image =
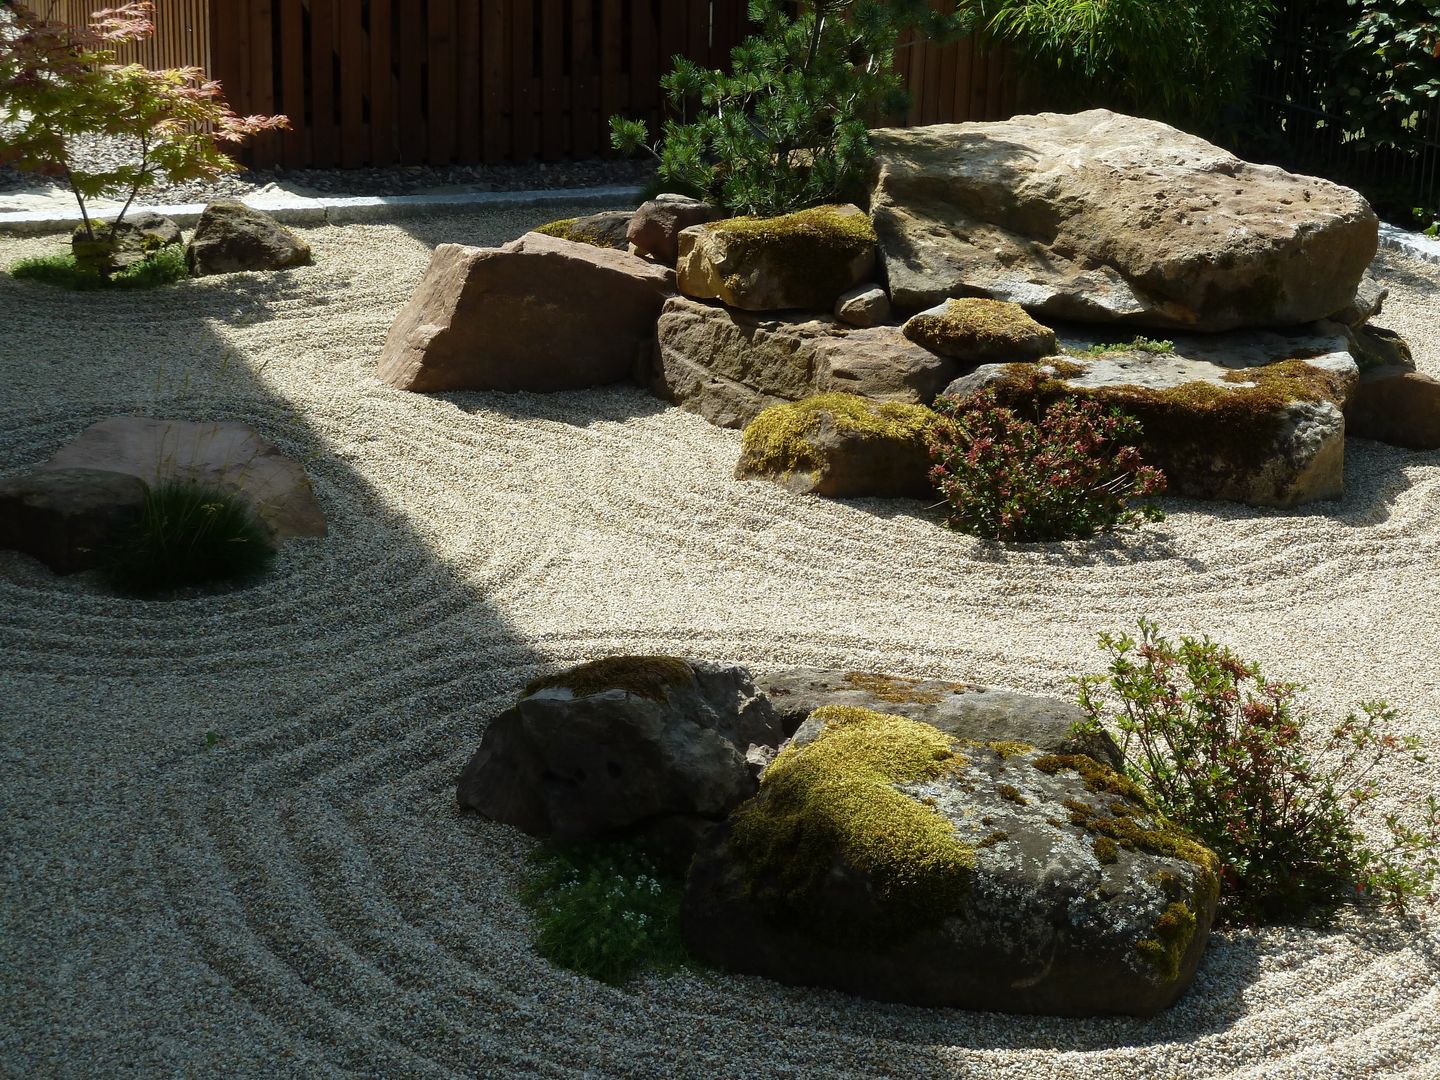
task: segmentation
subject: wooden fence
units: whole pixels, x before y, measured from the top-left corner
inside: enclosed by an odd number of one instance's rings
[[[658,80],[678,53],[711,67],[726,67],[731,48],[747,34],[746,0],[156,0],[156,38],[121,55],[153,66],[200,65],[219,80],[237,113],[285,113],[292,130],[257,137],[246,154],[253,166],[319,167],[582,159],[609,153],[608,117],[619,112],[658,125],[662,104]],[[1003,118],[1016,112],[1017,76],[1004,52],[986,52],[969,39],[943,47],[903,40],[896,61],[913,93],[909,123]],[[51,0],[64,18],[79,22],[101,0]]]

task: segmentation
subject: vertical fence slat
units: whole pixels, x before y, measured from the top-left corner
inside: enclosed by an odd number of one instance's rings
[[[571,146],[575,159],[586,159],[594,156],[601,143],[601,119],[595,103],[594,68],[595,63],[593,18],[595,13],[593,0],[573,0],[571,35],[572,42],[570,115],[571,119]]]
[[[457,53],[455,36],[456,0],[429,0],[426,50],[429,150],[425,160],[430,164],[443,165],[451,162],[455,154],[456,130],[456,75]]]
[[[602,118],[607,118],[622,111],[621,76],[621,65],[623,57],[621,0],[603,0],[602,15],[600,97]]]
[[[482,16],[482,86],[483,102],[482,155],[485,162],[498,162],[506,157],[512,140],[509,131],[512,81],[507,77],[508,41],[507,10],[501,3],[492,2],[484,5]]]
[[[393,63],[392,0],[371,0],[369,38],[370,163],[377,165],[390,165],[396,160],[398,151],[395,135],[396,93]]]
[[[511,40],[511,80],[513,92],[510,159],[516,162],[529,161],[534,155],[537,145],[534,64],[534,0],[510,0],[512,8]]]
[[[364,83],[368,60],[365,50],[365,38],[361,18],[362,12],[359,5],[342,3],[335,12],[337,23],[337,50],[339,69],[339,102],[340,130],[338,140],[339,162],[343,167],[352,168],[364,164],[369,149],[364,110]]]
[[[540,150],[542,158],[547,161],[559,160],[565,155],[568,141],[567,104],[564,92],[565,70],[565,39],[567,31],[563,0],[543,0],[540,24],[541,92],[541,127]]]
[[[457,5],[456,37],[457,45],[456,53],[457,61],[455,103],[456,158],[460,163],[471,164],[480,160],[482,113],[480,74],[481,69],[479,5],[463,0]]]
[[[309,64],[311,95],[312,152],[313,164],[322,167],[334,167],[338,162],[338,133],[335,116],[334,55],[334,15],[332,0],[310,0],[311,28]]]
[[[425,30],[417,4],[411,0],[396,5],[399,29],[398,42],[398,121],[400,159],[407,164],[419,164],[424,161],[427,137],[423,106]]]
[[[281,2],[278,13],[280,20],[279,48],[280,96],[276,103],[277,110],[287,116],[290,128],[280,136],[280,162],[287,167],[304,166],[309,160],[309,130],[306,114],[304,81],[307,62],[304,55],[303,14],[299,4]]]

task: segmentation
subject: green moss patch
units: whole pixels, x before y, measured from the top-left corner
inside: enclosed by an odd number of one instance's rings
[[[912,679],[876,673],[849,672],[844,675],[844,682],[848,688],[863,692],[880,701],[890,703],[913,704],[936,704],[944,700],[948,693],[963,693],[970,688],[963,684],[951,683],[925,687],[922,680]]]
[[[567,671],[533,680],[524,687],[523,696],[528,696],[547,688],[562,688],[570,690],[575,697],[584,697],[614,689],[658,701],[665,700],[672,688],[689,683],[694,677],[693,670],[684,660],[666,656],[623,656],[605,658],[580,665]]]
[[[872,257],[878,239],[868,215],[849,207],[829,205],[774,217],[737,217],[713,223],[707,227],[725,240],[726,264],[737,269],[725,281],[726,289],[738,290],[744,287],[742,268],[747,271],[762,264],[786,279],[804,283],[817,296],[836,296],[855,284],[853,267],[857,260]]]
[[[1185,903],[1173,902],[1166,907],[1152,928],[1152,937],[1139,941],[1135,949],[1157,969],[1166,981],[1174,981],[1179,975],[1181,962],[1189,948],[1197,927],[1196,915]]]
[[[890,940],[906,937],[955,913],[968,891],[976,860],[974,848],[962,841],[944,815],[898,790],[896,785],[933,780],[965,764],[952,739],[927,724],[865,709],[827,705],[811,715],[827,724],[820,736],[805,747],[786,747],[766,771],[759,794],[736,813],[729,844],[745,874],[748,888],[773,918],[824,939],[845,940],[859,933]],[[878,925],[859,927],[832,914],[822,900],[836,866],[847,866],[866,877],[882,915]]]
[[[550,222],[533,230],[544,235],[606,249],[615,249],[616,246],[604,232],[593,228],[587,228],[583,225],[587,218],[571,217]]]
[[[1023,308],[1013,303],[982,298],[949,299],[940,310],[917,314],[906,322],[903,331],[907,338],[939,354],[969,360],[1027,359],[1042,356],[1057,349],[1057,341],[1054,332],[1031,318]]]
[[[919,450],[924,451],[927,436],[940,418],[926,406],[889,402],[877,402],[851,394],[827,393],[797,402],[773,406],[761,412],[745,429],[742,441],[742,457],[755,472],[776,476],[799,472],[817,474],[824,464],[820,453],[810,440],[820,431],[824,418],[828,416],[837,429],[876,439],[911,443]]]

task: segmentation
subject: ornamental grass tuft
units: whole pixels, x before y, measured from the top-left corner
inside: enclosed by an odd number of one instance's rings
[[[100,566],[106,577],[120,591],[149,597],[187,587],[222,582],[239,582],[257,575],[267,569],[275,553],[270,534],[242,497],[188,481],[166,481],[149,490],[140,520],[114,540]]]
[[[16,280],[29,281],[55,287],[79,291],[88,291],[108,288],[129,289],[145,289],[173,283],[190,275],[185,263],[183,246],[167,245],[143,260],[106,278],[94,269],[80,266],[72,254],[68,253],[22,259],[11,265],[10,273]]]

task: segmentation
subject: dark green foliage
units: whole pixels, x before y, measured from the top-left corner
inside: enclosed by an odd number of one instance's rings
[[[689,962],[680,938],[679,912],[682,883],[636,847],[627,844],[543,845],[533,856],[534,871],[521,896],[535,918],[538,952],[555,964],[594,979],[618,986],[645,969],[672,970]]]
[[[1301,686],[1267,680],[1259,667],[1206,638],[1182,637],[1178,645],[1161,636],[1152,622],[1140,620],[1140,637],[1105,634],[1098,640],[1111,659],[1108,674],[1078,678],[1080,705],[1086,716],[1076,729],[1093,734],[1108,724],[1119,732],[1130,775],[1149,789],[1160,809],[1222,859],[1222,914],[1232,922],[1262,922],[1292,918],[1356,895],[1383,898],[1392,909],[1404,910],[1408,902],[1431,895],[1440,864],[1440,802],[1432,795],[1417,825],[1386,817],[1389,846],[1374,848],[1361,833],[1358,820],[1393,763],[1407,757],[1422,761],[1417,740],[1398,738],[1382,731],[1398,718],[1385,702],[1364,703],[1319,739],[1306,738],[1307,716],[1298,699]]]
[[[106,288],[150,288],[175,282],[188,276],[183,246],[169,245],[156,251],[153,255],[127,269],[118,271],[105,280],[97,270],[79,267],[71,253],[22,259],[11,266],[10,273],[14,278],[72,290],[85,291]]]
[[[1440,92],[1440,10],[1432,0],[1349,0],[1341,10],[1332,0],[1324,0],[1316,6],[1331,16],[1324,22],[1329,34],[1322,47],[1331,60],[1323,96],[1329,112],[1345,117],[1347,132],[1370,146],[1404,146],[1417,137],[1420,116],[1435,109]]]
[[[118,590],[141,595],[163,594],[183,587],[250,578],[267,568],[275,553],[269,533],[243,500],[237,496],[189,482],[171,481],[159,484],[149,491],[140,521],[114,541],[101,564],[104,574]]]
[[[672,114],[663,126],[657,146],[649,147],[645,123],[616,116],[611,119],[613,145],[627,153],[645,147],[658,157],[660,176],[672,190],[710,199],[738,214],[772,216],[839,201],[847,201],[871,153],[866,122],[900,115],[908,103],[902,80],[891,64],[900,34],[910,27],[929,40],[945,40],[966,30],[974,17],[969,11],[936,12],[925,0],[818,0],[792,19],[781,0],[751,0],[748,13],[761,30],[731,51],[731,73],[705,69],[677,55],[673,71],[662,79]]]
[[[1047,99],[1105,106],[1153,117],[1187,127],[1216,117],[1221,107],[1240,97],[1250,64],[1260,55],[1268,39],[1273,6],[1270,0],[1189,0],[1185,3],[1158,3],[1153,0],[980,0],[984,32],[1013,46],[1045,82]]]
[[[989,387],[964,399],[941,396],[932,407],[942,417],[928,440],[933,463],[931,480],[948,507],[947,522],[956,529],[989,539],[1022,542],[1088,538],[1098,533],[1162,518],[1164,513],[1152,504],[1132,509],[1128,499],[1163,491],[1165,480],[1159,470],[1144,464],[1131,441],[1140,436],[1139,422],[1119,411],[1081,397],[1063,397],[1049,403],[1035,401],[1028,416],[999,404],[995,390]]]

